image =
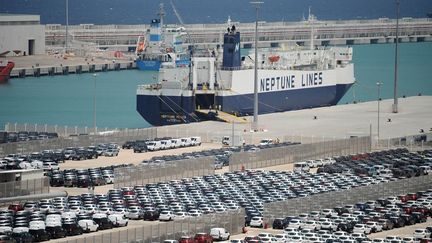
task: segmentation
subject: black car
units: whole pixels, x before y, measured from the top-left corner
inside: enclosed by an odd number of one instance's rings
[[[30,243],[34,242],[35,239],[34,238],[31,234],[27,232],[22,232],[24,233],[12,233],[11,236],[15,241],[17,243]],[[1,238],[0,240],[1,242]]]
[[[404,214],[400,215],[400,218],[404,221],[405,225],[413,225],[417,223],[416,220],[415,216],[407,214]]]
[[[62,238],[66,237],[66,231],[60,226],[56,226],[58,227],[46,227],[46,232],[50,234],[50,238],[55,239]]]
[[[146,142],[144,141],[136,141],[133,147],[134,153],[138,153],[145,152],[148,150],[147,147]]]
[[[127,141],[122,145],[122,149],[132,149],[134,147],[135,143],[134,141]]]
[[[426,215],[419,212],[414,212],[411,214],[411,218],[412,217],[414,218],[416,223],[425,223],[427,221],[427,217]]]
[[[156,210],[148,210],[144,212],[143,220],[144,218],[144,220],[153,221],[158,219],[159,217],[159,212]]]
[[[344,223],[340,223],[337,227],[337,230],[340,231],[344,231],[348,233],[352,233],[355,225],[357,223],[353,222],[342,222]]]
[[[45,230],[41,229],[39,230],[29,230],[29,233],[34,237],[34,241],[37,242],[47,241],[50,240],[50,236]]]
[[[277,218],[275,219],[274,219],[272,227],[274,228],[272,229],[283,229],[287,226],[289,222],[287,218]]]
[[[397,216],[394,216],[389,218],[394,224],[394,227],[397,228],[404,227],[405,225],[405,221],[401,218]]]
[[[99,230],[112,229],[113,227],[113,226],[112,222],[105,217],[106,218],[93,218],[93,219],[98,225],[99,226],[98,229]]]
[[[63,228],[66,232],[67,237],[68,236],[81,235],[83,232],[82,228],[78,226],[75,222],[70,222],[72,223],[65,223],[63,224]]]

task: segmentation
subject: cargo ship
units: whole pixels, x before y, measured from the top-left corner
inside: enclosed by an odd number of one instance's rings
[[[11,72],[14,67],[14,63],[6,60],[0,60],[0,85],[1,83],[5,83],[9,80],[10,74]]]
[[[269,49],[260,51],[257,57],[252,53],[248,55],[241,56],[240,47],[240,33],[233,27],[228,29],[223,38],[223,52],[217,49],[193,54],[191,58],[191,63],[186,67],[179,67],[174,61],[163,63],[159,72],[158,82],[145,85],[139,85],[137,89],[137,111],[150,125],[157,126],[195,122],[207,119],[215,119],[222,114],[226,114],[238,117],[252,115],[254,111],[254,84],[255,58],[258,58],[258,114],[264,114],[319,107],[336,105],[355,81],[352,59],[352,48],[346,47],[315,48],[301,49],[297,47],[287,50],[277,50]]]
[[[167,62],[175,61],[178,66],[189,65],[190,61],[189,53],[181,47],[183,46],[182,37],[186,34],[184,27],[172,28],[163,28],[161,19],[154,19],[151,21],[149,33],[147,36],[139,36],[137,41],[136,52],[136,64],[139,70],[148,71],[159,71],[162,63]]]

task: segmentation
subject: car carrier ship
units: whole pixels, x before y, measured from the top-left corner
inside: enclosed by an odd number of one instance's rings
[[[137,110],[144,119],[152,125],[158,126],[201,121],[207,119],[217,119],[224,120],[225,115],[238,117],[252,115],[254,108],[254,61],[258,58],[258,108],[259,114],[263,114],[310,108],[336,105],[355,81],[354,74],[354,66],[352,62],[352,48],[348,47],[312,48],[305,50],[298,47],[287,50],[260,50],[257,57],[253,54],[241,56],[240,47],[240,33],[232,27],[224,34],[223,53],[217,50],[210,50],[203,52],[194,52],[189,66],[177,66],[175,61],[162,63],[157,84],[139,85],[137,89]]]

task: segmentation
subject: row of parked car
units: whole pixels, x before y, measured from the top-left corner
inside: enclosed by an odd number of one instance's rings
[[[58,138],[58,134],[57,133],[45,132],[26,131],[12,132],[6,132],[0,131],[0,143],[5,143],[20,142],[24,141],[41,140],[56,138]]]
[[[134,153],[138,153],[150,151],[154,151],[172,149],[185,147],[196,146],[201,146],[201,137],[195,136],[193,137],[175,138],[169,137],[157,138],[153,139],[141,140],[129,141],[125,142],[122,146],[123,149],[133,149]]]
[[[85,169],[73,169],[52,171],[46,172],[46,176],[50,177],[50,186],[55,187],[80,187],[84,188],[92,186],[99,186],[114,183],[114,170],[115,168],[131,166],[130,164],[119,164],[110,166],[93,168]]]
[[[432,188],[431,190],[379,199],[375,201],[360,202],[354,205],[347,205],[330,209],[325,209],[295,216],[291,216],[275,219],[273,223],[273,229],[281,230],[279,234],[261,233],[255,236],[249,236],[241,241],[231,241],[234,242],[328,242],[345,242],[349,243],[372,242],[410,243],[417,242],[431,242],[432,226],[425,229],[416,229],[412,237],[401,238],[396,236],[389,236],[385,239],[377,238],[379,239],[370,240],[367,235],[374,233],[426,222],[427,218],[432,216]]]
[[[432,150],[425,150],[418,153],[411,153],[406,149],[395,149],[397,150],[392,150],[368,153],[351,156],[344,156],[336,158],[335,159],[337,163],[328,164],[318,169],[318,173],[322,172],[329,173],[337,173],[350,172],[360,176],[367,175],[371,176],[376,175],[387,177],[408,178],[427,174],[432,172]]]
[[[106,156],[110,157],[118,155],[120,149],[117,144],[109,143],[111,144],[100,144],[96,146],[82,147],[69,147],[65,149],[47,150],[40,152],[35,152],[28,155],[22,154],[10,154],[3,158],[0,158],[0,169],[6,170],[19,169],[42,169],[47,171],[52,170],[58,170],[58,164],[66,161],[67,160],[78,160],[95,159],[101,156]]]

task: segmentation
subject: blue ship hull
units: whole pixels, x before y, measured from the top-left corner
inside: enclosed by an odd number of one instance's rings
[[[159,71],[161,64],[161,62],[160,61],[150,60],[143,60],[137,59],[136,62],[136,64],[139,70],[148,71]]]
[[[162,63],[161,61],[149,60],[145,60],[137,59],[136,62],[136,64],[139,70],[148,71],[159,71],[160,68]],[[186,66],[190,64],[190,60],[177,60],[176,63],[177,66]]]
[[[223,96],[216,96],[214,99],[198,95],[194,96],[167,96],[145,95],[137,95],[137,110],[146,121],[155,126],[159,126],[186,123],[199,121],[200,119],[195,112],[197,107],[206,108],[212,105],[220,106],[222,111],[241,116],[249,115],[253,115],[253,94],[243,94],[245,95]],[[259,114],[265,114],[278,112],[336,105],[339,101],[349,89],[352,84],[340,84],[332,86],[294,90],[259,93]]]

